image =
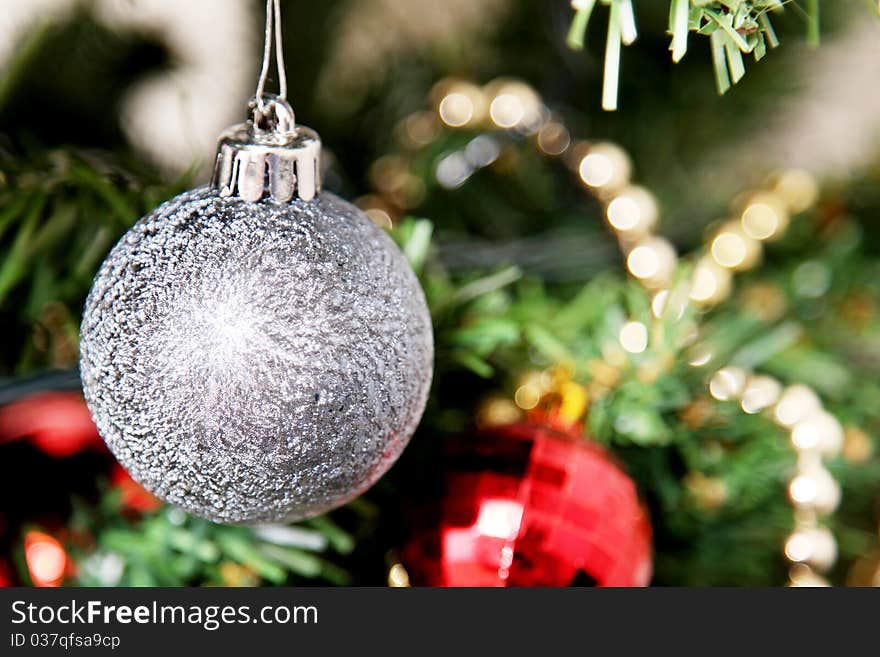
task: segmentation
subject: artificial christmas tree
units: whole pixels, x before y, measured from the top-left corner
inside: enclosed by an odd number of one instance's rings
[[[710,81],[720,70],[709,46],[727,37],[741,53],[769,37],[760,2],[631,3],[640,38],[622,50],[616,113],[599,108],[608,32],[599,24],[600,2],[587,25],[567,3],[481,2],[452,20],[446,5],[394,13],[392,0],[340,8],[335,20],[323,4],[284,25],[297,47],[292,95],[302,116],[316,117],[326,148],[325,186],[356,201],[398,244],[423,287],[435,335],[436,354],[430,398],[421,424],[398,464],[368,494],[339,510],[295,525],[220,526],[160,505],[119,474],[93,433],[81,444],[78,422],[58,426],[32,416],[39,402],[78,391],[78,321],[91,279],[113,243],[151,208],[200,182],[198,171],[177,182],[145,165],[123,130],[109,130],[98,141],[76,122],[66,127],[69,142],[103,149],[58,148],[57,130],[8,119],[37,96],[40,108],[62,104],[69,87],[52,75],[51,60],[70,32],[46,30],[4,72],[0,205],[0,313],[3,323],[0,495],[19,502],[3,507],[0,540],[13,582],[33,582],[24,553],[34,530],[59,543],[66,562],[45,581],[90,584],[163,584],[383,583],[391,564],[393,582],[451,583],[422,572],[446,564],[451,578],[478,571],[498,584],[498,569],[460,560],[412,558],[413,535],[421,529],[409,515],[409,500],[470,509],[466,517],[429,526],[453,532],[479,527],[481,497],[432,486],[461,471],[443,455],[490,440],[503,454],[547,431],[574,463],[591,463],[626,489],[620,509],[636,509],[632,557],[600,567],[590,555],[616,552],[603,533],[630,512],[571,526],[576,555],[562,550],[555,536],[535,543],[517,535],[512,555],[547,555],[545,580],[519,565],[508,572],[507,583],[646,584],[647,527],[651,527],[653,585],[764,585],[869,582],[876,567],[880,389],[875,376],[880,331],[874,216],[880,207],[877,167],[818,176],[799,167],[771,170],[772,152],[757,152],[745,163],[719,150],[771,132],[784,139],[787,126],[767,123],[776,98],[798,92],[779,88],[778,79],[796,79],[798,62],[822,57],[824,46],[801,57],[802,22],[788,6],[770,16],[781,44],[721,99]],[[85,10],[73,19],[103,47],[75,83],[83,96],[112,108],[97,70],[132,45],[125,33],[108,40]],[[823,22],[847,44],[847,10],[827,7]],[[671,36],[676,59],[682,54],[682,10],[688,4],[688,56],[673,65],[665,51]],[[586,37],[580,53],[565,47],[573,15]],[[38,447],[48,431],[71,448],[46,454]],[[738,79],[736,51],[722,42],[726,72]],[[487,534],[492,558],[502,556],[504,538]],[[578,501],[589,507],[590,495],[615,488],[579,488]],[[535,426],[542,427],[525,439],[510,427]],[[563,511],[535,522],[567,524]],[[50,549],[44,564],[58,566],[60,553]],[[490,507],[510,521],[510,504]],[[133,80],[146,62],[138,60],[128,73]]]

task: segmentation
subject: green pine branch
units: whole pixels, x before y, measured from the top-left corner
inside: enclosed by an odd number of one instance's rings
[[[832,522],[840,540],[841,566],[831,579],[842,582],[846,567],[868,547],[877,521],[874,507],[880,470],[876,436],[880,434],[880,386],[875,375],[880,356],[880,270],[852,216],[841,213],[817,238],[817,223],[811,215],[796,217],[782,242],[769,246],[763,267],[738,277],[735,295],[699,321],[693,310],[654,317],[647,292],[622,272],[609,270],[578,286],[545,284],[512,265],[452,272],[438,259],[432,224],[424,219],[403,221],[392,233],[420,276],[434,319],[437,367],[432,401],[411,449],[469,429],[483,396],[494,392],[511,399],[524,374],[570,363],[573,381],[592,391],[584,435],[608,445],[619,457],[650,505],[655,533],[657,582],[675,584],[776,584],[785,578],[780,546],[793,521],[784,486],[795,456],[786,436],[762,414],[746,415],[737,404],[713,402],[707,394],[707,379],[716,368],[732,362],[815,388],[845,425],[865,432],[868,456],[836,459],[829,465],[844,489],[844,503]],[[364,575],[344,571],[345,554],[358,549],[360,535],[380,536],[386,510],[363,511],[376,491],[343,512],[355,518],[352,531],[325,517],[275,532],[219,526],[166,509],[135,516],[123,510],[115,493],[108,490],[99,505],[81,505],[71,522],[71,553],[79,567],[77,581],[85,584],[284,583],[316,580],[343,583]],[[0,244],[6,253],[45,265],[19,269],[9,299],[69,299],[71,319],[103,252],[139,214],[172,190],[80,154],[58,154],[16,162],[0,191]],[[620,351],[619,330],[629,320],[653,326],[648,347],[637,355]],[[876,182],[853,187],[852,215],[870,217],[880,210]],[[6,305],[5,317],[25,335],[33,328],[36,304]],[[77,261],[90,250],[61,248],[62,243],[87,245],[100,227],[104,246],[86,267]],[[696,327],[700,345],[710,346],[715,357],[702,367],[692,367],[690,339]],[[11,369],[44,367],[49,356],[14,345],[26,367],[10,360]],[[603,392],[593,390],[599,362],[614,375]],[[821,268],[828,283],[817,293],[806,276]],[[769,315],[758,312],[766,307],[767,290],[782,310]],[[700,481],[711,481],[717,490],[708,498],[699,491]],[[116,183],[109,189],[94,182],[109,175]],[[831,207],[847,207],[845,198],[832,200]],[[687,277],[686,260],[679,275]]]
[[[717,90],[723,95],[745,75],[744,55],[752,55],[757,62],[764,57],[768,48],[775,48],[779,43],[770,19],[770,14],[782,12],[789,3],[782,0],[670,0],[668,30],[671,36],[670,49],[673,62],[677,63],[687,54],[690,33],[709,37]],[[621,46],[633,44],[637,35],[632,0],[600,0],[609,9],[604,64],[602,106],[605,110],[617,110],[617,95],[620,66]],[[586,31],[597,4],[597,0],[571,0],[574,13],[566,41],[570,48],[578,50],[584,48]],[[820,0],[806,0],[803,7],[793,3],[805,18],[807,41],[812,44],[819,44]]]

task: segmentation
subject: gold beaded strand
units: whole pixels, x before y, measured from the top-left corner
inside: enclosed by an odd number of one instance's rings
[[[520,80],[500,79],[481,87],[462,80],[443,80],[429,94],[435,110],[418,112],[403,120],[397,132],[405,153],[416,151],[434,141],[444,129],[485,129],[486,133],[473,139],[465,148],[442,157],[434,170],[438,184],[451,190],[463,184],[476,170],[494,163],[501,151],[491,132],[514,133],[529,137],[543,155],[561,159],[602,206],[605,219],[617,240],[628,271],[652,296],[652,313],[658,321],[672,305],[679,318],[688,302],[705,311],[729,299],[736,274],[757,267],[762,260],[764,244],[782,238],[793,216],[811,207],[818,196],[818,185],[810,173],[796,169],[773,174],[764,186],[741,195],[733,203],[730,217],[719,224],[704,245],[688,258],[693,264],[684,285],[671,288],[680,260],[672,243],[656,232],[659,216],[658,202],[648,189],[632,183],[632,161],[623,149],[612,142],[575,140],[566,125],[549,111],[536,92]],[[785,387],[773,377],[728,365],[709,376],[708,392],[717,401],[737,401],[745,414],[765,413],[788,434],[798,459],[788,485],[788,495],[794,510],[794,528],[782,548],[789,565],[789,586],[828,586],[822,575],[834,565],[837,554],[836,540],[823,522],[839,506],[841,490],[824,463],[842,450],[844,432],[838,420],[824,409],[818,395],[806,386],[798,384]],[[375,220],[388,226],[417,201],[405,154],[382,157],[373,167],[376,193],[361,199],[362,208]],[[534,408],[547,388],[548,373],[535,373],[526,377],[518,389],[513,403],[495,399],[488,421]],[[617,336],[623,352],[637,354],[647,350],[652,329],[640,321],[626,321]],[[708,352],[692,357],[691,366],[700,367],[712,359]],[[587,410],[588,393],[577,397],[581,415]]]

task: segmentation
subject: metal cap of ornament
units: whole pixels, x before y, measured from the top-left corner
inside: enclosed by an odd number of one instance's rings
[[[220,137],[212,185],[224,197],[237,194],[247,201],[257,201],[267,195],[279,201],[287,202],[296,197],[306,201],[313,199],[321,188],[320,156],[322,143],[316,132],[304,126],[296,126],[293,121],[293,112],[287,101],[279,97],[272,97],[261,111],[253,101],[254,119],[230,128]]]
[[[322,144],[317,133],[310,128],[296,125],[293,109],[286,99],[287,91],[280,16],[280,3],[276,0],[268,0],[266,34],[262,68],[255,96],[250,103],[252,117],[249,121],[231,127],[220,136],[211,186],[223,197],[237,195],[248,201],[255,202],[267,196],[282,202],[288,202],[297,197],[305,201],[313,199],[321,190],[320,156]],[[280,89],[277,95],[264,93],[269,70],[273,37],[275,41],[276,59]]]

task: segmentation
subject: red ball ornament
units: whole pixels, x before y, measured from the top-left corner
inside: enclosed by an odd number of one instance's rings
[[[163,503],[134,480],[122,466],[117,463],[113,467],[110,479],[113,486],[121,492],[121,498],[122,506],[131,510],[144,513],[154,511],[162,507]]]
[[[32,444],[51,457],[60,458],[68,458],[84,450],[92,448],[103,449],[103,444],[81,394],[65,392],[43,392],[14,402],[0,408],[0,443],[29,437]]]
[[[524,422],[483,431],[452,443],[437,525],[418,532],[400,553],[413,585],[442,586],[646,586],[652,575],[651,527],[633,482],[599,445],[545,426]]]
[[[14,581],[9,566],[0,558],[0,588],[10,587],[14,585]]]

